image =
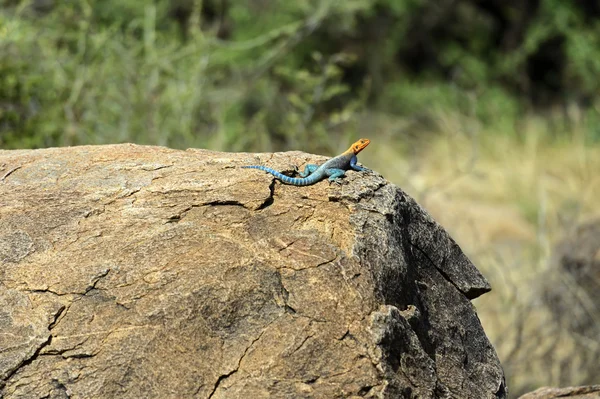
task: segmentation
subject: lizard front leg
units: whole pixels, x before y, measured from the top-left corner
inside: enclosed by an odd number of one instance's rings
[[[353,170],[358,171],[370,171],[369,169],[362,167],[357,164],[357,158],[355,154],[351,159],[350,162],[350,166]]]

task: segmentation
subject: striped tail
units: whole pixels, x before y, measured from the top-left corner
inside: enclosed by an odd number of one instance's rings
[[[292,185],[300,186],[304,186],[314,184],[319,180],[316,175],[311,176],[304,178],[293,178],[285,175],[273,169],[263,166],[259,166],[253,165],[251,166],[241,166],[241,168],[256,169],[264,171],[271,174],[280,180],[284,183]]]

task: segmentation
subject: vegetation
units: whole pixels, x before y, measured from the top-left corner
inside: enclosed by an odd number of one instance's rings
[[[375,139],[361,160],[395,180],[427,206],[453,234],[491,281],[495,291],[478,302],[481,318],[504,363],[513,395],[542,385],[577,384],[599,378],[577,360],[574,337],[566,337],[538,303],[536,287],[545,276],[554,241],[599,209],[600,75],[600,6],[593,2],[550,0],[296,0],[235,1],[231,0],[81,0],[65,2],[46,0],[0,0],[0,149],[131,142],[180,148],[197,147],[234,151],[267,151],[296,149],[327,154],[337,153],[359,135]],[[568,375],[556,370],[568,363]],[[541,338],[545,343],[531,348]]]
[[[179,147],[197,146],[234,150],[281,149],[309,144],[307,150],[328,152],[344,132],[352,131],[356,116],[365,110],[375,110],[413,121],[408,133],[444,131],[432,111],[465,114],[494,129],[497,134],[521,135],[518,121],[533,112],[563,114],[552,135],[564,135],[574,111],[584,115],[588,139],[599,139],[600,8],[584,2],[563,2],[559,0],[495,1],[355,0],[345,1],[321,0],[239,2],[220,0],[137,1],[125,0],[54,2],[43,0],[0,0],[0,145],[5,148],[50,146],[133,141]],[[313,142],[322,148],[309,148]]]

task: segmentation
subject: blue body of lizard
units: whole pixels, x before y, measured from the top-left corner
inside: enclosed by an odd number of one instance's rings
[[[328,177],[330,182],[337,182],[345,176],[345,172],[350,169],[358,171],[365,171],[367,169],[357,165],[357,154],[371,142],[367,139],[361,139],[356,142],[345,152],[335,157],[330,159],[321,165],[308,164],[300,174],[301,178],[295,178],[287,176],[273,169],[263,166],[254,165],[250,166],[242,166],[242,168],[258,169],[270,173],[284,183],[292,185],[301,186],[312,185]]]

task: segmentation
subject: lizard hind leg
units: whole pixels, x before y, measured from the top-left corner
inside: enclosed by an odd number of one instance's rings
[[[306,177],[308,176],[316,170],[320,166],[313,164],[307,164],[304,169],[304,171],[300,172],[300,176],[302,177]]]
[[[341,184],[341,178],[345,177],[345,170],[341,169],[333,168],[329,169],[328,168],[325,172],[328,177],[329,175],[329,181]]]

